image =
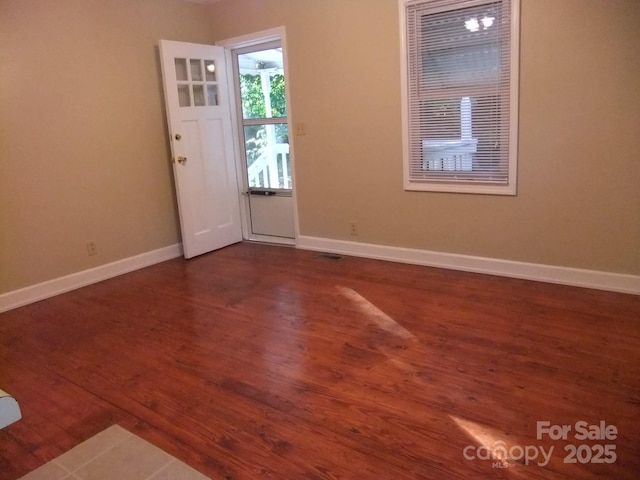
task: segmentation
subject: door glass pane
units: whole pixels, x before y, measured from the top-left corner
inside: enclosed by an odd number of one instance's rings
[[[213,106],[214,106],[218,105],[217,86],[218,85],[207,85],[207,95],[208,105]]]
[[[206,81],[208,82],[212,82],[216,81],[216,69],[215,62],[211,60],[205,60],[205,73]]]
[[[191,106],[189,87],[188,84],[177,85],[178,92],[179,106],[182,107],[187,107]]]
[[[194,106],[205,106],[204,86],[202,85],[193,85],[193,90]]]
[[[254,125],[244,126],[244,134],[247,164],[248,180],[249,186],[255,188],[292,189],[290,164],[288,131],[287,124],[282,124]]]
[[[256,118],[273,118],[286,117],[285,79],[284,74],[282,48],[273,48],[264,50],[238,55],[238,64],[240,76],[240,83],[242,102],[243,118],[247,119]]]
[[[191,80],[194,81],[202,81],[203,79],[202,71],[201,60],[197,59],[191,59],[190,61],[191,73]]]
[[[176,78],[177,81],[188,81],[188,75],[187,70],[186,59],[182,58],[175,58],[174,61],[175,62]]]

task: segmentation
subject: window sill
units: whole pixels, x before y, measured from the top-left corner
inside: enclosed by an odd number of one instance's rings
[[[477,184],[467,184],[439,182],[426,182],[406,181],[405,179],[404,191],[417,191],[430,192],[453,193],[476,194],[495,195],[516,196],[516,188],[515,184],[499,185]]]

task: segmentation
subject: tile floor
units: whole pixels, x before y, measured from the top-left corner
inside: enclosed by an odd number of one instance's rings
[[[115,424],[96,435],[23,477],[19,480],[208,480],[210,479],[160,449]]]

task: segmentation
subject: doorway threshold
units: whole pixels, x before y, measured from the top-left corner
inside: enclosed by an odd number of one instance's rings
[[[244,239],[245,242],[265,244],[284,246],[289,246],[296,247],[296,241],[294,238],[282,237],[269,236],[259,235],[255,235],[247,239]]]

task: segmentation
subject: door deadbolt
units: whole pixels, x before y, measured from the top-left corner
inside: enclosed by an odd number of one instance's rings
[[[175,137],[174,138],[179,141],[182,138],[180,134],[175,134]]]

